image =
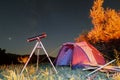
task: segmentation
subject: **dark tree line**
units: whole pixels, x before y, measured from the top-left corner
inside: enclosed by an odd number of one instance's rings
[[[7,65],[14,64],[21,64],[18,60],[19,57],[24,57],[28,56],[29,58],[29,55],[19,55],[11,53],[6,53],[6,50],[5,49],[1,49],[0,47],[0,65],[7,64]],[[45,63],[43,62],[49,62],[49,61],[46,55],[39,55],[39,62],[43,63],[41,62]],[[37,59],[37,56],[35,55],[34,54],[31,58],[29,63],[36,63]],[[54,57],[50,57],[50,58],[53,62],[55,58]]]
[[[15,64],[19,63],[17,60],[18,55],[10,53],[6,53],[6,50],[5,49],[1,49],[0,47],[0,65],[3,64]]]

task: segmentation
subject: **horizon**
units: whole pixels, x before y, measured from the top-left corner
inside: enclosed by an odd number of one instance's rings
[[[0,35],[1,37],[0,48],[5,49],[7,50],[5,51],[15,54],[30,54],[35,44],[36,44],[35,41],[30,43],[26,42],[27,38],[35,36],[41,34],[42,32],[46,32],[47,36],[45,39],[42,39],[42,42],[48,53],[48,54],[54,50],[62,45],[63,43],[68,42],[74,42],[74,38],[78,37],[82,32],[91,30],[91,29],[93,26],[90,18],[89,17],[89,12],[92,6],[93,2],[94,1],[87,0],[89,1],[81,0],[74,0],[76,1],[69,0],[59,1],[54,0],[50,1],[46,0],[47,1],[31,0],[33,1],[26,0],[14,1],[4,1],[2,0],[0,4],[1,10],[0,17],[0,24],[1,28],[0,30],[1,34]],[[116,10],[120,9],[119,2],[120,4],[120,1],[116,0],[117,1],[112,0],[110,1],[105,1],[104,3],[104,7],[109,7]],[[57,55],[55,52],[54,55]]]

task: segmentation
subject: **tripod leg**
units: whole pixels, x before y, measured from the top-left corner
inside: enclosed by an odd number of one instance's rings
[[[41,41],[40,42],[41,46],[43,49],[50,62],[54,69],[57,75],[58,72],[57,71],[50,58],[48,55],[48,54],[43,45]]]
[[[38,71],[39,61],[39,56],[40,48],[37,48],[37,66],[36,71]]]
[[[20,75],[22,74],[27,65],[30,60],[30,59],[35,51],[39,43],[40,42],[37,42],[32,51],[28,59],[21,72]]]

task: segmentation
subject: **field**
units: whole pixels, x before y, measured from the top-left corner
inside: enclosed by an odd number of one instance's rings
[[[58,72],[56,75],[55,72],[51,65],[48,63],[41,63],[43,64],[39,64],[38,70],[36,70],[36,64],[31,64],[27,65],[27,66],[23,73],[20,76],[20,73],[24,65],[21,64],[17,65],[8,65],[10,66],[4,65],[0,66],[0,79],[3,80],[93,80],[85,77],[85,76],[92,71],[84,71],[81,69],[77,69],[73,70],[69,67],[64,66],[64,67],[57,66],[56,68]],[[112,77],[109,77],[107,76],[111,74],[109,74],[98,72],[93,75],[94,77],[95,75],[94,80],[113,80]]]

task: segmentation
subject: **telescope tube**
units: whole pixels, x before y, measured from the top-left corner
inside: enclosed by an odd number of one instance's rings
[[[31,42],[37,40],[39,40],[46,37],[48,35],[45,33],[43,33],[37,36],[32,37],[27,39],[27,42]]]

